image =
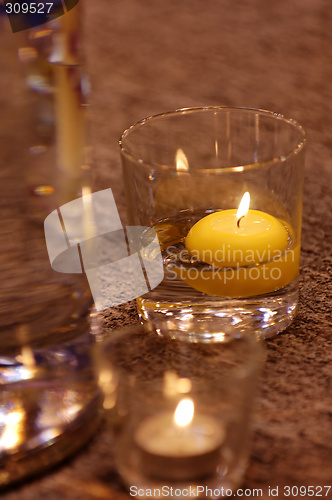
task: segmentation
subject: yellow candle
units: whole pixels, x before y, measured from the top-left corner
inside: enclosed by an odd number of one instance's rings
[[[299,262],[299,245],[295,246],[291,251],[288,247],[292,232],[290,226],[268,214],[257,210],[249,210],[250,195],[246,192],[238,210],[231,209],[213,213],[198,221],[190,230],[185,241],[185,245],[190,254],[200,262],[208,264],[214,268],[188,269],[179,269],[178,274],[185,282],[194,288],[207,294],[230,297],[238,297],[251,296],[272,292],[285,286],[295,278],[298,272]]]
[[[232,267],[253,265],[261,263],[283,253],[287,247],[288,235],[287,231],[280,221],[267,213],[255,210],[249,210],[247,214],[240,222],[239,228],[237,224],[238,219],[236,210],[231,209],[213,213],[198,221],[190,230],[186,239],[185,244],[189,252],[201,261],[216,267]]]

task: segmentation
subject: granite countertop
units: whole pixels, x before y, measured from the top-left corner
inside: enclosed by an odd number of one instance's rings
[[[299,121],[307,131],[308,142],[305,179],[299,313],[295,321],[285,332],[267,342],[267,359],[256,409],[251,458],[243,486],[249,489],[262,488],[262,498],[269,498],[269,487],[279,487],[279,497],[285,496],[284,485],[322,486],[331,484],[332,458],[332,287],[331,283],[332,261],[332,170],[332,112],[332,9],[329,0],[283,0],[276,2],[261,0],[203,0],[144,0],[120,0],[94,2],[85,0],[85,24],[87,61],[92,83],[90,114],[90,137],[95,175],[95,190],[107,187],[112,187],[124,224],[125,220],[125,205],[117,140],[123,129],[145,116],[182,107],[206,105],[232,105],[264,108],[285,114]],[[114,469],[110,441],[105,429],[101,427],[94,439],[77,455],[41,477],[7,491],[3,495],[3,500],[129,499]],[[119,326],[137,321],[134,302],[108,310],[102,315],[103,329],[106,335]]]

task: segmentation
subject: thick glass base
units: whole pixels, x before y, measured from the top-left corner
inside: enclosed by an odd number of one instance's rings
[[[193,300],[188,299],[182,300],[173,293],[171,297],[158,295],[158,287],[148,294],[137,300],[138,306],[138,312],[142,320],[150,322],[159,334],[168,335],[174,338],[191,341],[221,341],[230,334],[248,332],[256,334],[259,339],[264,339],[274,336],[287,328],[295,317],[298,303],[298,279],[283,288],[269,294],[239,299],[208,296],[204,294],[193,294]]]
[[[66,457],[80,448],[92,436],[100,421],[99,406],[99,393],[96,387],[91,367],[91,363],[86,341],[83,342],[37,352],[24,347],[20,355],[10,358],[0,358],[0,379],[2,387],[0,398],[0,488],[35,474],[58,463]]]

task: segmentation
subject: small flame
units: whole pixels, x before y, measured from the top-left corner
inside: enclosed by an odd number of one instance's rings
[[[20,423],[24,416],[24,413],[21,411],[15,411],[6,415],[4,419],[7,426],[15,426]]]
[[[238,221],[247,214],[250,204],[250,194],[249,192],[245,192],[243,196],[240,203],[237,213],[237,217]]]
[[[175,411],[174,416],[174,421],[176,425],[180,427],[184,427],[188,426],[191,422],[193,418],[194,414],[194,404],[192,400],[188,398],[189,399],[184,399],[180,401]]]
[[[178,149],[176,155],[176,170],[179,172],[187,172],[189,169],[188,159],[182,149]]]
[[[21,438],[21,426],[22,426],[21,422],[25,415],[23,411],[19,410],[12,412],[5,415],[4,420],[5,426],[0,439],[0,447],[6,449],[14,448],[19,442]]]

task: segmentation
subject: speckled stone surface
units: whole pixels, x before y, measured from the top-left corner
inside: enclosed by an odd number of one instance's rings
[[[332,8],[329,0],[283,0],[276,2],[261,0],[181,0],[130,0],[94,1],[85,0],[86,51],[93,91],[91,98],[90,117],[96,188],[112,187],[124,223],[125,209],[117,140],[122,130],[144,116],[181,107],[220,104],[266,108],[293,117],[306,127],[308,139],[305,184],[299,313],[293,325],[285,332],[267,342],[267,361],[261,380],[261,389],[256,411],[251,458],[243,486],[249,489],[262,488],[262,498],[269,498],[268,488],[279,486],[279,497],[284,498],[284,485],[329,485],[332,481],[332,288],[331,280],[332,266],[332,137]],[[3,500],[60,500],[124,499],[128,497],[113,467],[110,438],[102,427],[100,432],[84,450],[63,465],[43,476],[3,494]],[[119,326],[137,321],[134,302],[106,311],[103,317],[103,328],[106,335]]]

